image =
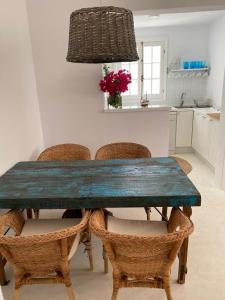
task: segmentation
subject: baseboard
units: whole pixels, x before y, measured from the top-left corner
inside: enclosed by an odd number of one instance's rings
[[[195,150],[191,147],[176,147],[175,152],[177,154],[189,153],[193,153],[194,151]]]
[[[215,173],[215,167],[210,164],[208,160],[207,160],[197,151],[193,149],[195,155],[203,162]]]

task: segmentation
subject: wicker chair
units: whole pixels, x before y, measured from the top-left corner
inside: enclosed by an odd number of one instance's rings
[[[41,153],[37,159],[39,161],[52,161],[56,160],[57,161],[78,160],[89,160],[91,159],[90,150],[86,147],[81,145],[75,144],[59,144],[46,149]],[[34,213],[36,218],[39,218],[39,209],[34,209]],[[29,211],[28,210],[28,215],[30,218],[33,214]]]
[[[145,221],[123,220],[109,216],[106,218],[102,210],[96,210],[92,215],[90,219],[90,225],[91,229],[96,235],[102,239],[107,254],[112,264],[113,270],[113,289],[112,300],[116,300],[119,288],[126,287],[139,287],[160,288],[165,289],[168,300],[172,300],[170,285],[170,270],[184,239],[188,237],[193,230],[193,223],[178,209],[173,208],[168,224],[161,221]]]
[[[90,160],[91,158],[90,150],[86,147],[81,145],[75,144],[59,144],[46,149],[40,154],[37,160],[40,161],[54,161],[54,160],[58,161],[79,160]],[[87,251],[89,258],[90,265],[90,269],[93,270],[93,257],[92,252],[91,235],[87,228],[87,231],[82,234],[82,240],[85,245],[85,250]],[[68,214],[71,219],[71,215],[75,215],[76,214],[71,211],[73,210],[68,210],[63,214],[65,218]],[[39,211],[38,209],[34,209],[34,213],[36,218],[39,218]],[[84,214],[84,209],[83,212]]]
[[[146,146],[134,143],[126,142],[123,142],[119,143],[114,143],[106,145],[100,148],[96,153],[95,159],[98,160],[103,160],[122,159],[132,159],[143,158],[147,158],[151,157],[151,153],[147,147]],[[150,214],[151,210],[149,207],[145,207],[146,214],[147,216],[147,220],[150,220]]]
[[[0,217],[0,251],[2,256],[6,258],[8,262],[12,264],[15,276],[15,286],[13,300],[19,300],[19,289],[24,285],[48,283],[63,283],[66,287],[68,295],[68,299],[75,300],[75,296],[72,286],[69,267],[69,261],[75,252],[79,242],[79,234],[87,227],[90,213],[86,212],[81,221],[73,219],[52,219],[48,220],[40,219],[32,219],[25,221],[22,213],[18,210],[13,210]],[[10,227],[15,233],[15,235],[5,236],[4,231],[5,227]]]
[[[147,147],[139,144],[127,142],[121,142],[119,143],[113,143],[106,145],[105,145],[99,149],[96,153],[95,159],[98,160],[121,159],[129,159],[142,158],[146,158],[151,157],[151,153]]]
[[[147,147],[146,146],[135,143],[125,142],[121,142],[119,143],[113,143],[105,145],[98,149],[96,153],[95,158],[97,160],[103,160],[122,159],[130,159],[147,158],[151,157],[151,153]],[[108,273],[108,262],[105,251],[103,246],[103,249],[104,269],[105,273]],[[147,216],[147,220],[150,220],[151,207],[145,207],[145,211]]]
[[[59,144],[46,149],[39,155],[38,160],[43,161],[50,161],[55,160],[59,161],[70,160],[89,160],[91,159],[90,150],[86,147],[81,145],[75,144]]]

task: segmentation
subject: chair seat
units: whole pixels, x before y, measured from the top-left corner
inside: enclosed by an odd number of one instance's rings
[[[26,236],[37,235],[46,234],[60,230],[77,225],[81,222],[81,219],[27,219],[23,227],[23,229],[21,233],[21,236]],[[75,238],[74,242],[70,251],[68,259],[70,260],[75,253],[79,244],[80,238],[80,234],[77,234]]]
[[[163,221],[154,221],[134,220],[120,219],[112,216],[108,216],[107,227],[108,227],[108,231],[115,233],[128,235],[143,236],[147,236],[162,235],[167,233],[167,223]]]

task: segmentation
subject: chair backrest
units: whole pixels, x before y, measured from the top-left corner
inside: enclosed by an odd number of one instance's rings
[[[50,161],[55,160],[59,161],[70,160],[90,160],[91,158],[90,150],[86,147],[81,145],[75,144],[59,144],[46,149],[39,155],[38,160],[45,161]]]
[[[150,276],[155,277],[164,276],[165,274],[169,274],[172,264],[175,259],[183,240],[193,231],[193,223],[178,209],[173,209],[168,225],[168,232],[169,233],[155,236],[138,236],[119,234],[107,231],[106,226],[107,221],[103,211],[98,210],[93,213],[90,219],[90,226],[93,232],[102,239],[108,256],[113,266],[114,270],[117,270],[118,272],[127,276]]]
[[[77,225],[46,234],[27,236],[20,235],[22,231],[25,221],[22,213],[17,210],[12,210],[0,217],[0,252],[13,266],[16,271],[21,274],[29,274],[33,276],[41,276],[53,273],[57,270],[61,270],[63,258],[65,262],[68,257],[76,235],[86,227],[88,223],[90,213],[86,212],[80,223]],[[9,227],[14,231],[15,235],[4,235],[4,228]]]
[[[124,142],[120,142],[122,143],[114,143],[106,145],[100,148],[96,153],[95,159],[98,160],[102,160],[121,159],[129,159],[142,158],[146,158],[151,157],[151,153],[147,147],[146,146],[134,143]]]

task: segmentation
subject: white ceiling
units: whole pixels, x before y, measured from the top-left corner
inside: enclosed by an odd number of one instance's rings
[[[153,15],[140,15],[134,16],[134,20],[135,28],[150,27],[176,26],[185,25],[183,26],[191,25],[210,24],[223,16],[225,16],[225,11],[221,10],[219,11],[205,11],[199,12],[177,13],[167,14]]]

